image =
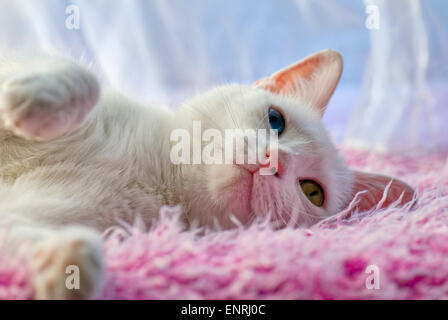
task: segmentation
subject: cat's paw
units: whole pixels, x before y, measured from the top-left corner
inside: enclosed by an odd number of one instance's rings
[[[42,73],[34,73],[19,75],[11,78],[3,84],[0,94],[0,116],[5,126],[16,134],[25,138],[45,141],[75,130],[82,124],[88,113],[98,101],[100,88],[96,78],[89,72],[79,67],[73,67],[62,70]]]
[[[102,253],[102,241],[99,235],[83,228],[70,228],[60,233],[48,240],[38,246],[31,258],[31,268],[33,272],[32,283],[34,295],[34,299],[55,299],[59,300],[66,299],[85,299],[94,298],[100,293],[102,286],[104,271]]]

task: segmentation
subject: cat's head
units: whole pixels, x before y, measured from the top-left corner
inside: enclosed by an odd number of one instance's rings
[[[195,149],[193,140],[189,150],[192,164],[182,165],[184,205],[190,220],[197,220],[202,224],[212,224],[217,220],[224,228],[232,225],[230,217],[235,216],[241,223],[247,223],[258,217],[270,215],[272,219],[281,223],[307,226],[327,216],[337,213],[349,204],[357,192],[368,189],[361,197],[358,207],[362,210],[371,208],[382,198],[383,192],[392,178],[354,171],[346,166],[333,145],[321,121],[325,109],[342,73],[343,62],[339,52],[328,50],[313,55],[249,86],[239,85],[222,86],[199,96],[184,105],[177,113],[176,126],[188,131],[192,139],[198,139],[198,128],[194,129],[193,122],[200,123],[201,134],[208,129],[213,129],[215,133],[221,133],[225,141],[225,129],[275,129],[278,136],[278,146],[273,150],[269,150],[269,143],[263,145],[270,159],[276,161],[276,174],[268,175],[259,174],[263,164],[208,164],[204,163],[194,164],[194,156],[202,157],[207,144],[224,149],[225,142],[202,136]],[[413,194],[412,188],[394,178],[384,205],[390,204],[404,192],[403,202],[410,200]],[[246,156],[249,149],[245,149]]]

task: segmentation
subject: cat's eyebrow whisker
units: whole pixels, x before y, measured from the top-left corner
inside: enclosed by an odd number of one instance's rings
[[[260,129],[264,120],[266,120],[268,116],[268,114],[267,112],[264,116],[259,122],[256,127],[256,129]]]
[[[224,101],[224,105],[225,109],[232,121],[235,127],[236,128],[240,128],[239,124],[238,123],[234,117],[232,112],[230,108],[230,99],[223,94],[221,92],[221,96],[222,96]]]
[[[212,123],[215,127],[215,129],[221,129],[221,126],[209,116],[200,110],[195,108],[191,105],[187,105],[187,109],[188,108],[192,111],[197,113],[204,117]]]

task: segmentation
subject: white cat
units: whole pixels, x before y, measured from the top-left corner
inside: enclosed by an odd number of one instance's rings
[[[273,220],[300,225],[309,225],[346,207],[357,192],[367,189],[358,207],[363,211],[378,203],[391,178],[352,171],[346,167],[333,146],[321,122],[321,117],[341,75],[343,62],[338,52],[327,50],[311,56],[251,86],[243,85],[222,86],[189,101],[176,112],[164,108],[142,105],[108,90],[102,91],[94,75],[74,62],[51,58],[1,61],[0,66],[0,225],[4,238],[2,250],[25,258],[33,270],[33,285],[35,298],[93,298],[100,292],[103,275],[102,240],[99,232],[116,224],[119,219],[132,222],[138,214],[148,223],[157,216],[161,206],[181,204],[186,223],[196,221],[203,225],[211,225],[218,221],[222,227],[232,227],[232,215],[247,224],[255,218],[270,215]],[[193,120],[201,120],[202,129],[259,128],[276,128],[279,140],[277,175],[264,176],[259,174],[257,165],[175,165],[170,160],[170,133],[178,127],[191,131]],[[399,180],[393,180],[384,206],[396,200],[404,192],[402,203],[412,199],[413,190]],[[67,265],[80,267],[81,285],[79,290],[68,290],[65,285]]]

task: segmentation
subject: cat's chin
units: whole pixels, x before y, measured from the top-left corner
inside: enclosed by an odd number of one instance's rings
[[[230,216],[233,215],[240,222],[244,224],[249,223],[252,217],[251,199],[252,199],[253,176],[250,172],[238,166],[232,165],[218,165],[210,168],[209,175],[209,192],[214,203],[219,207],[223,208],[223,213],[224,217],[220,220],[224,225],[231,224]]]
[[[209,190],[215,203],[220,207],[224,209],[222,213],[220,221],[224,226],[231,225],[234,227],[234,222],[231,221],[230,216],[234,216],[241,224],[246,225],[257,218],[263,218],[269,213],[275,214],[275,212],[271,212],[273,208],[272,199],[272,194],[275,194],[280,187],[281,180],[278,176],[270,175],[260,175],[260,171],[252,172],[243,166],[235,165],[229,166],[217,166],[210,172],[212,179],[210,179]]]

